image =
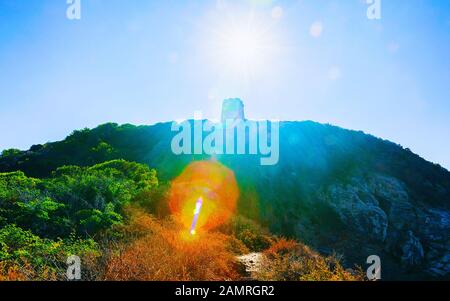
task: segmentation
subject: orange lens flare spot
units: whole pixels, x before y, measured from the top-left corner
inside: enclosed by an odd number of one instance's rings
[[[172,213],[177,216],[183,225],[192,236],[204,231],[210,230],[226,222],[235,213],[239,191],[235,177],[233,172],[218,162],[210,161],[199,161],[192,163],[172,182],[170,192],[169,203],[169,207]]]

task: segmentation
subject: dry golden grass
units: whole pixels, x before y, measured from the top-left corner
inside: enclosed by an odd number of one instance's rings
[[[306,246],[297,242],[292,240],[280,239],[264,252],[264,258],[259,271],[252,276],[259,280],[292,281],[354,281],[363,280],[363,273],[359,270],[353,271],[345,270],[340,263],[336,256],[324,257],[316,253]]]
[[[52,281],[57,280],[56,272],[51,272],[49,268],[45,268],[39,272],[34,269],[31,265],[25,262],[21,264],[0,262],[0,281]]]
[[[248,254],[249,250],[242,241],[231,235],[215,232],[203,233],[193,237],[188,234],[186,229],[180,228],[180,224],[170,218],[163,220],[159,220],[139,208],[131,207],[126,209],[126,214],[129,218],[127,224],[117,230],[123,235],[119,242],[113,242],[104,247],[106,251],[101,264],[92,262],[93,270],[97,269],[95,280],[140,281],[190,281],[241,280],[248,277],[242,269],[242,265],[237,262],[236,255]],[[251,278],[259,280],[298,281],[324,281],[363,280],[363,275],[361,271],[348,271],[343,268],[336,256],[323,257],[306,246],[293,240],[277,239],[273,237],[269,248],[263,251],[263,260],[259,270],[252,274]]]
[[[27,275],[23,273],[23,271],[20,267],[16,265],[12,266],[8,266],[4,263],[0,261],[0,281],[26,281],[27,279]]]
[[[137,280],[142,281],[153,280],[164,281],[162,280],[174,281],[181,280],[185,281],[198,280],[237,280],[240,276],[237,270],[237,263],[234,255],[230,250],[230,240],[228,236],[218,233],[206,233],[193,237],[189,235],[174,222],[170,220],[158,221],[151,216],[136,208],[128,208],[127,213],[130,217],[129,223],[121,230],[129,237],[136,238],[132,242],[119,246],[119,250],[111,255],[107,263],[104,279],[109,280]]]
[[[239,223],[227,232],[204,232],[194,236],[189,235],[187,229],[183,229],[171,216],[163,220],[155,218],[140,207],[129,207],[124,210],[127,222],[107,233],[99,244],[101,248],[99,254],[86,254],[82,259],[83,280],[148,281],[193,281],[236,280],[249,279],[242,264],[238,262],[237,255],[247,254],[262,246],[260,237],[267,238],[263,241],[271,244],[262,253],[262,261],[257,270],[252,272],[250,279],[286,281],[312,281],[363,280],[362,271],[346,271],[335,257],[323,257],[306,246],[293,240],[280,239],[272,236],[247,223]],[[37,271],[30,265],[25,263],[21,264],[0,262],[0,281],[51,280],[62,279],[63,267],[58,275],[45,267]],[[251,233],[252,240],[247,239],[246,233]]]

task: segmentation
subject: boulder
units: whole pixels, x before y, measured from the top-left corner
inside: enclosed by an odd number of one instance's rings
[[[424,251],[420,240],[416,237],[412,231],[407,231],[406,236],[401,248],[402,252],[401,259],[402,265],[407,268],[414,268],[420,265],[424,258]]]
[[[353,185],[345,185],[337,184],[330,187],[327,193],[321,195],[322,200],[328,204],[336,213],[342,222],[351,230],[371,241],[378,242],[383,242],[386,237],[388,225],[388,221],[386,213],[378,206],[376,200],[363,186]]]

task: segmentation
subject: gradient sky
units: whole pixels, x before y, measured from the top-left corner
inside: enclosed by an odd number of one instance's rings
[[[143,124],[193,117],[194,111],[202,110],[207,118],[219,118],[221,99],[229,97],[241,97],[244,101],[249,118],[276,118],[282,120],[312,120],[366,132],[398,143],[429,160],[450,169],[450,0],[382,0],[382,20],[368,20],[366,15],[367,5],[364,0],[308,0],[273,1],[269,0],[205,1],[82,0],[82,19],[70,22],[66,17],[66,0],[0,0],[0,149],[13,148],[27,149],[33,144],[64,139],[72,130],[108,122]],[[257,54],[245,68],[227,56],[233,49],[225,51],[223,37],[232,32],[239,32],[245,23],[258,43]]]

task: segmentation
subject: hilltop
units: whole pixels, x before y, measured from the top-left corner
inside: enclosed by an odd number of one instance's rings
[[[380,255],[383,265],[383,278],[388,279],[416,279],[449,278],[450,248],[448,239],[450,232],[450,173],[440,166],[429,162],[399,145],[359,132],[313,122],[280,122],[280,160],[276,166],[260,166],[258,158],[250,155],[238,156],[225,155],[215,158],[234,172],[239,186],[238,213],[270,230],[273,234],[296,239],[325,256],[337,253],[343,255],[343,265],[350,267],[355,265],[366,266],[365,260],[370,255]],[[169,148],[173,134],[170,123],[162,123],[151,126],[120,125],[109,123],[96,128],[75,131],[63,141],[32,146],[28,151],[9,150],[4,152],[0,160],[0,172],[22,171],[26,176],[40,179],[49,178],[58,167],[69,165],[89,166],[116,159],[122,159],[143,164],[157,171],[160,183],[170,183],[191,161],[211,159],[205,155],[198,156],[192,155],[175,156]]]

